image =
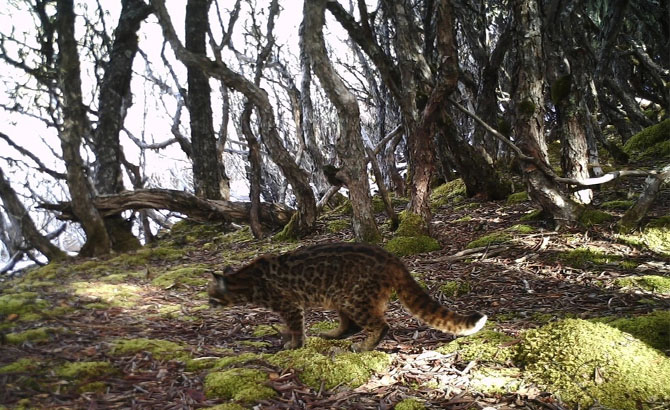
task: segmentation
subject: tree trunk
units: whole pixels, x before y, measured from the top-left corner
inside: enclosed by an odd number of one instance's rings
[[[26,242],[43,254],[49,261],[65,259],[67,256],[64,252],[54,245],[44,236],[36,228],[32,219],[8,181],[7,181],[1,168],[0,169],[0,197],[8,214],[12,215],[14,220],[16,220],[20,226],[21,233]]]
[[[109,59],[106,65],[100,89],[97,126],[95,130],[92,148],[96,158],[94,177],[97,194],[113,194],[124,191],[121,169],[121,150],[119,138],[126,110],[131,103],[130,88],[133,61],[138,49],[137,33],[141,23],[151,12],[151,8],[139,0],[124,1],[116,30]],[[141,246],[139,240],[132,234],[131,227],[120,215],[113,215],[103,219],[114,250],[120,252],[136,249]]]
[[[203,56],[194,54],[185,49],[179,40],[166,9],[164,0],[154,0],[152,3],[157,14],[164,36],[173,49],[177,58],[185,64],[198,64],[205,74],[219,79],[229,87],[245,95],[257,108],[261,132],[264,136],[263,142],[273,160],[280,168],[292,187],[297,199],[298,208],[295,223],[291,224],[289,235],[295,237],[301,237],[313,231],[316,220],[316,201],[310,185],[307,173],[297,165],[282,143],[278,133],[273,109],[266,92],[245,78],[229,69],[225,64],[208,59]]]
[[[205,200],[183,191],[159,189],[140,189],[113,195],[103,195],[95,198],[94,205],[102,215],[110,215],[128,210],[154,209],[159,210],[163,209],[182,213],[195,220],[203,222],[214,221],[221,221],[248,224],[251,204],[247,202],[235,202],[220,200]],[[280,228],[287,224],[295,212],[282,204],[261,203],[260,219],[262,224],[269,229],[275,229]],[[70,220],[78,220],[78,216],[73,211],[73,204],[69,202],[54,204],[41,204],[40,208],[61,212],[59,219]]]
[[[670,182],[670,164],[664,167],[658,175],[651,175],[646,178],[646,187],[634,205],[626,212],[618,223],[620,232],[625,233],[629,233],[633,231],[639,226],[640,222],[646,215],[653,202],[656,198],[662,185]]]
[[[359,107],[355,96],[349,91],[333,68],[326,54],[325,42],[323,36],[323,27],[325,23],[325,7],[328,0],[306,0],[304,4],[304,23],[303,42],[309,55],[315,71],[326,93],[337,109],[340,129],[336,148],[339,157],[345,164],[338,174],[348,187],[353,209],[353,217],[352,224],[355,236],[359,241],[368,242],[378,242],[381,238],[374,219],[368,181],[366,156],[361,136]]]
[[[211,104],[211,91],[208,78],[197,64],[187,64],[188,82],[188,93],[187,104],[189,111],[191,135],[193,174],[195,195],[207,199],[222,199],[221,188],[221,181],[227,179],[221,173],[222,169],[216,147],[216,139],[214,134]],[[195,54],[206,56],[206,38],[209,27],[208,12],[211,0],[188,0],[186,8],[185,27],[185,48]]]
[[[513,0],[513,12],[518,32],[515,41],[519,60],[516,75],[517,82],[513,97],[515,105],[515,115],[514,130],[519,147],[525,155],[532,157],[548,166],[546,142],[544,136],[544,94],[543,89],[544,57],[542,47],[542,29],[538,1]],[[558,225],[575,223],[583,209],[567,195],[561,189],[544,171],[530,161],[522,161],[522,168],[524,179],[529,195],[541,208],[552,216]]]
[[[59,84],[63,97],[63,125],[59,136],[67,173],[67,182],[73,205],[73,211],[79,219],[86,234],[86,242],[79,253],[83,256],[93,256],[107,254],[111,251],[111,242],[102,218],[92,203],[93,190],[85,174],[85,168],[80,153],[81,141],[84,134],[89,131],[88,121],[82,99],[79,58],[74,32],[75,15],[72,0],[58,0],[56,24],[58,35],[59,61]]]

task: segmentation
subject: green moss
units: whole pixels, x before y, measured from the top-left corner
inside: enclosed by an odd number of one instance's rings
[[[623,150],[633,158],[651,158],[658,159],[670,157],[670,119],[667,119],[662,122],[653,126],[647,128],[630,138],[625,144]]]
[[[128,281],[134,279],[142,279],[146,277],[146,271],[136,271],[138,272],[118,273],[112,274],[105,276],[99,278],[100,281],[108,283],[112,283],[116,284]]]
[[[553,103],[557,105],[558,104],[570,95],[571,88],[572,82],[572,76],[568,74],[557,79],[552,83],[551,88],[551,98]]]
[[[508,227],[508,231],[515,232],[522,234],[530,234],[534,232],[536,230],[531,226],[523,224],[516,224],[509,228]]]
[[[112,284],[101,282],[94,282],[83,281],[79,282],[73,282],[69,285],[74,291],[74,295],[99,299],[112,306],[121,307],[130,307],[135,306],[141,297],[142,288],[136,285],[124,284]]]
[[[530,117],[534,114],[536,109],[536,105],[530,99],[526,99],[518,103],[518,111],[521,115],[526,117]]]
[[[327,227],[328,232],[333,233],[341,232],[342,231],[346,229],[349,229],[351,225],[350,221],[344,220],[336,220],[328,222]]]
[[[622,210],[624,211],[631,207],[634,203],[633,201],[625,200],[614,200],[616,201],[611,201],[605,202],[600,205],[603,209],[614,210]]]
[[[620,318],[612,317],[595,319],[594,322],[602,323],[628,333],[651,346],[662,351],[666,351],[670,350],[670,311],[656,311],[648,314],[630,318]]]
[[[30,329],[25,331],[13,333],[6,334],[5,339],[7,343],[12,344],[21,344],[27,342],[38,343],[45,342],[49,341],[52,334],[65,332],[62,328],[40,327],[41,328]]]
[[[150,352],[155,358],[159,359],[168,360],[172,359],[183,360],[187,359],[190,355],[186,350],[185,346],[174,342],[158,339],[139,338],[135,339],[118,339],[112,342],[110,351],[110,355],[115,356],[133,355],[140,352]]]
[[[263,384],[268,378],[266,373],[260,370],[235,368],[221,372],[214,372],[207,375],[204,382],[205,395],[211,398],[221,398],[245,402],[256,402],[260,400],[271,398],[275,395],[275,391]]]
[[[638,233],[627,235],[618,235],[618,239],[635,246],[644,246],[655,252],[659,253],[665,256],[670,256],[670,216],[665,216],[651,221]]]
[[[392,359],[388,354],[377,351],[372,351],[360,353],[355,353],[344,351],[345,346],[349,345],[350,341],[328,341],[318,338],[309,338],[306,347],[294,350],[285,350],[265,358],[272,364],[284,368],[293,368],[300,371],[300,378],[303,382],[316,389],[320,388],[323,380],[325,389],[331,389],[339,385],[344,385],[354,388],[366,383],[373,373],[382,371],[390,365]]]
[[[47,308],[48,304],[45,300],[39,299],[37,292],[20,292],[18,293],[8,294],[0,296],[0,315],[16,314],[20,316],[37,312]]]
[[[32,372],[38,369],[40,365],[38,361],[32,358],[21,358],[7,365],[0,367],[0,374],[13,373],[19,373]]]
[[[197,265],[182,267],[170,270],[158,276],[152,280],[152,285],[163,288],[169,288],[180,285],[197,286],[205,285],[209,280],[205,277],[205,273],[208,269],[206,265],[199,264]]]
[[[652,292],[666,294],[670,293],[670,278],[656,275],[647,275],[643,276],[633,276],[615,279],[614,285],[623,288],[636,288]]]
[[[276,328],[272,326],[268,325],[258,325],[254,328],[253,333],[252,333],[254,337],[261,337],[271,335],[276,335],[278,332]]]
[[[414,237],[397,237],[389,240],[385,247],[386,250],[398,256],[404,256],[435,251],[442,249],[438,241],[428,236],[424,236]]]
[[[253,234],[249,226],[245,226],[245,227],[229,233],[224,234],[217,239],[217,243],[222,245],[239,244],[250,241],[254,240]]]
[[[194,358],[192,359],[188,358],[184,360],[185,366],[185,370],[191,372],[198,371],[204,369],[209,369],[213,368],[217,360],[216,358],[210,357],[205,357],[203,358]]]
[[[271,346],[271,344],[267,342],[261,341],[250,341],[246,340],[244,341],[240,341],[239,344],[243,346],[245,346],[257,348],[263,348]]]
[[[236,403],[225,403],[210,407],[204,408],[204,410],[246,410],[246,408]]]
[[[435,209],[440,207],[445,206],[451,202],[459,202],[466,197],[466,187],[462,179],[459,178],[448,182],[434,189],[430,196],[431,208]]]
[[[26,280],[34,280],[55,279],[63,277],[67,272],[67,268],[60,263],[56,262],[52,262],[37,269],[30,270],[26,275]]]
[[[600,265],[622,261],[622,257],[618,255],[611,255],[589,248],[578,248],[558,255],[562,262],[569,266],[580,269],[584,269],[594,265]]]
[[[588,227],[590,226],[599,225],[606,222],[610,222],[615,220],[616,218],[612,215],[606,212],[601,211],[597,210],[585,210],[579,218],[579,222],[583,225]]]
[[[353,207],[350,200],[346,199],[342,202],[342,203],[335,208],[332,213],[338,215],[352,215],[353,213]]]
[[[513,237],[507,233],[501,232],[494,232],[494,233],[486,235],[474,240],[467,244],[466,249],[474,248],[487,246],[501,244],[510,241]]]
[[[471,291],[471,287],[469,283],[464,281],[447,281],[442,284],[439,289],[445,296],[450,297],[458,297],[466,294]]]
[[[533,210],[520,218],[521,223],[522,222],[529,222],[540,221],[544,219],[544,215],[542,211],[543,210]]]
[[[298,218],[298,212],[292,216],[290,220],[284,227],[280,232],[274,235],[273,239],[280,242],[296,242],[299,238],[297,230]]]
[[[250,361],[259,359],[261,356],[257,354],[253,353],[244,353],[236,355],[224,357],[217,359],[212,367],[218,370],[224,369],[234,364],[238,364],[245,363]]]
[[[525,367],[526,375],[571,406],[590,407],[597,400],[600,405],[620,409],[637,409],[643,403],[656,402],[660,403],[670,401],[670,359],[644,343],[619,330],[603,324],[576,319],[567,319],[557,322],[551,323],[539,329],[526,332],[519,347],[518,362]]]
[[[55,372],[58,376],[70,379],[86,380],[88,379],[102,377],[113,374],[117,371],[109,362],[95,361],[83,361],[81,362],[72,362],[66,363],[56,368]]]
[[[487,394],[507,394],[519,391],[523,383],[520,370],[517,368],[497,368],[484,367],[472,371],[470,381],[469,389]]]
[[[506,202],[510,205],[512,204],[516,204],[528,201],[529,199],[527,192],[523,191],[524,192],[519,192],[509,195]]]
[[[107,390],[107,385],[106,383],[101,381],[97,381],[97,382],[86,383],[78,388],[79,393],[105,393]]]
[[[470,336],[459,338],[435,350],[443,354],[448,354],[458,352],[459,359],[465,361],[477,360],[485,362],[491,362],[505,364],[509,362],[516,354],[516,345],[506,346],[502,346],[514,340],[514,338],[503,333],[490,330],[483,330]]]
[[[400,223],[395,233],[395,236],[400,237],[414,237],[424,235],[427,233],[425,222],[421,216],[417,214],[412,213],[408,211],[404,211],[399,214]]]
[[[395,410],[425,410],[426,408],[422,401],[414,398],[407,398],[397,403],[394,407]]]
[[[334,321],[320,321],[322,322],[317,322],[313,324],[310,326],[310,330],[314,332],[325,332],[336,328],[339,326],[338,322]]]
[[[472,221],[474,219],[471,216],[467,215],[465,216],[460,218],[454,221],[455,223],[468,222]]]

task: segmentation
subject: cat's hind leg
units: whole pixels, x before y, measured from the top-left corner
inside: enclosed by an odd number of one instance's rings
[[[384,317],[383,314],[378,314],[374,312],[366,312],[357,316],[357,321],[363,328],[366,331],[367,335],[366,339],[359,343],[354,343],[351,347],[353,351],[358,352],[374,350],[389,330],[389,326]]]
[[[338,311],[340,319],[339,327],[330,331],[319,333],[318,336],[327,339],[344,339],[359,332],[363,329],[355,323],[347,314],[341,311]]]

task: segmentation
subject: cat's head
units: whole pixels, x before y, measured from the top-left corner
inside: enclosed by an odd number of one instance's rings
[[[243,304],[249,302],[252,291],[250,282],[248,277],[240,272],[235,272],[231,267],[226,267],[223,274],[216,272],[212,272],[212,279],[208,286],[209,306],[215,306],[224,307]]]

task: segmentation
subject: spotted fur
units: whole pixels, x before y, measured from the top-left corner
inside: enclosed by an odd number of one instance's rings
[[[320,335],[327,338],[345,338],[365,329],[368,337],[359,345],[353,346],[354,350],[361,351],[374,349],[387,332],[389,327],[384,316],[391,293],[396,290],[400,300],[412,314],[436,329],[458,335],[468,335],[480,330],[488,318],[480,313],[460,315],[444,307],[429,296],[423,288],[418,285],[400,259],[378,247],[364,244],[350,243],[329,243],[302,248],[279,256],[261,256],[237,271],[227,268],[223,275],[215,273],[208,289],[211,304],[227,306],[250,303],[269,308],[278,313],[287,325],[287,348],[298,348],[304,344],[304,307],[318,306],[339,311],[340,322],[338,329]]]

